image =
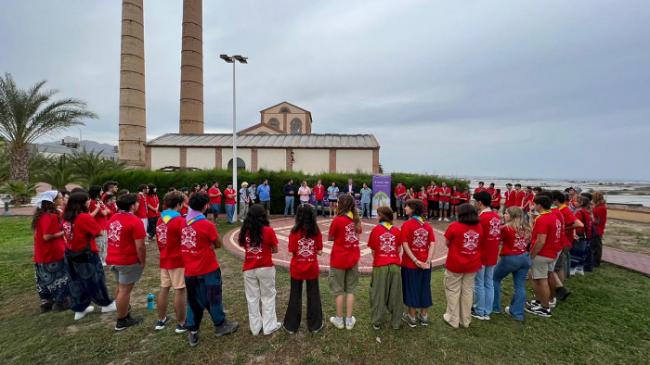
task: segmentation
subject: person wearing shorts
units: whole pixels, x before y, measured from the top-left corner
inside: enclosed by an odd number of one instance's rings
[[[146,249],[144,241],[146,236],[144,226],[135,214],[139,207],[138,198],[135,194],[126,194],[119,197],[117,201],[119,212],[112,216],[108,225],[108,240],[106,261],[114,275],[117,283],[116,305],[117,309],[117,319],[115,331],[121,331],[127,328],[138,324],[141,320],[132,318],[129,311],[130,295],[135,283],[141,278],[146,261]]]
[[[355,291],[358,284],[359,278],[358,264],[350,269],[330,269],[329,281],[330,289],[332,295],[336,296],[348,294],[354,294]]]
[[[531,277],[533,280],[544,279],[548,279],[548,274],[554,270],[557,260],[551,258],[540,256],[536,256],[531,263]]]

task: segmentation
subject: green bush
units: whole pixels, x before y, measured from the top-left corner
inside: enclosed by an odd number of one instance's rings
[[[161,196],[165,194],[171,186],[177,189],[185,187],[190,187],[195,184],[202,184],[206,183],[210,185],[215,181],[219,181],[222,191],[228,183],[232,181],[232,175],[230,170],[181,171],[168,172],[141,170],[125,170],[108,172],[101,174],[94,179],[91,183],[100,185],[109,180],[117,181],[120,187],[134,192],[141,183],[152,183],[156,185]],[[268,179],[271,187],[271,210],[273,214],[282,213],[284,206],[283,186],[292,178],[297,185],[304,179],[312,187],[320,178],[327,187],[334,181],[342,191],[349,178],[353,179],[355,185],[359,187],[365,182],[371,187],[372,175],[360,173],[349,174],[327,173],[316,175],[305,174],[301,172],[275,171],[261,170],[257,172],[239,171],[238,176],[238,183],[245,181],[259,185],[264,179]],[[433,179],[439,184],[444,181],[450,186],[456,185],[460,187],[465,187],[469,184],[466,180],[427,175],[403,173],[392,173],[392,189],[400,181],[407,186],[417,188],[428,185]]]

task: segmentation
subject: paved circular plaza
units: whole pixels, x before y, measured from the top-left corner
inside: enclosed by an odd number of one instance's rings
[[[288,267],[290,263],[291,257],[287,251],[289,234],[294,222],[294,218],[275,218],[271,220],[271,225],[275,231],[279,241],[279,252],[273,256],[273,260],[276,265],[284,267]],[[370,232],[377,223],[375,219],[371,220],[363,219],[363,232],[360,239],[361,258],[359,268],[362,273],[370,273],[372,270],[372,252],[367,246],[367,240]],[[332,218],[319,218],[318,222],[323,235],[323,253],[319,258],[320,268],[321,272],[329,272],[330,254],[333,242],[327,241],[327,234]],[[447,249],[444,244],[444,239],[443,232],[433,226],[436,237],[433,266],[439,266],[443,264],[446,258]],[[225,236],[224,245],[226,249],[240,257],[243,258],[245,252],[243,248],[238,245],[237,240],[240,229],[234,229]],[[394,223],[399,227],[403,222],[398,220]]]

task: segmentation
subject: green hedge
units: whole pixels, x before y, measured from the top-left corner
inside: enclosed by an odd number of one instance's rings
[[[156,185],[161,196],[165,194],[171,186],[177,189],[205,183],[210,185],[215,181],[219,182],[222,190],[233,178],[230,170],[179,171],[173,172],[167,172],[143,170],[126,170],[115,172],[109,172],[99,175],[92,183],[100,185],[109,180],[117,181],[120,187],[134,191],[143,183],[152,183]],[[238,174],[238,183],[244,182],[260,184],[264,179],[268,179],[271,187],[271,210],[273,214],[282,213],[284,206],[284,197],[282,189],[289,179],[293,179],[297,185],[304,179],[312,187],[320,178],[327,187],[334,181],[342,189],[347,183],[348,178],[352,178],[356,186],[361,186],[364,182],[371,186],[372,175],[359,173],[351,174],[343,174],[325,173],[317,175],[305,174],[301,172],[273,171],[264,171],[253,172],[241,170]],[[427,185],[434,179],[438,184],[445,182],[451,186],[455,184],[460,187],[465,187],[470,183],[466,180],[427,175],[403,173],[391,173],[393,189],[399,181],[410,187],[418,188]]]

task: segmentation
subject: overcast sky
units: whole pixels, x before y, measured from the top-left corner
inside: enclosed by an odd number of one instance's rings
[[[610,179],[650,179],[650,1],[434,1],[400,0],[346,1],[254,0],[222,1],[204,0],[204,48],[205,120],[207,132],[227,132],[231,125],[231,68],[217,58],[219,53],[239,53],[250,57],[250,64],[238,67],[238,118],[240,130],[259,121],[259,110],[286,100],[313,112],[313,133],[373,133],[381,143],[380,161],[386,171],[428,172],[447,175]],[[51,0],[3,0],[0,15],[0,72],[10,72],[23,88],[44,79],[63,96],[81,97],[100,116],[83,127],[83,138],[117,143],[118,119],[121,1]],[[145,0],[146,83],[148,138],[178,130],[182,0]]]

